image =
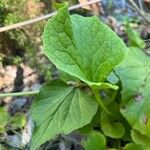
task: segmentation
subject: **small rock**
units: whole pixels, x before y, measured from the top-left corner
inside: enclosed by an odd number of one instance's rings
[[[26,108],[28,101],[28,99],[24,97],[20,97],[22,98],[16,98],[11,101],[9,105],[9,112],[13,115],[18,112],[24,112],[24,111]]]
[[[41,84],[40,83],[36,83],[31,86],[31,90],[34,90],[32,91],[36,90],[40,90],[41,86]]]
[[[30,142],[32,134],[34,128],[34,124],[30,117],[29,117],[26,125],[24,129],[23,129],[21,134],[17,133],[13,135],[10,135],[6,134],[5,137],[6,140],[5,140],[8,145],[14,148],[23,148],[27,147],[27,146]]]
[[[21,136],[22,135],[16,134],[14,135],[7,135],[6,139],[6,143],[10,146],[14,148],[21,148],[22,147]]]
[[[28,116],[28,120],[26,125],[24,129],[23,128],[22,137],[22,145],[26,145],[30,142],[32,135],[32,133],[34,129],[34,124],[31,118],[29,117]]]

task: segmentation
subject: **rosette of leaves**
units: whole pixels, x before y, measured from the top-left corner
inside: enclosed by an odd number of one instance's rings
[[[104,24],[96,17],[84,17],[77,15],[70,15],[68,11],[68,5],[62,5],[64,6],[59,6],[60,8],[55,16],[51,19],[50,19],[45,27],[43,37],[42,35],[43,42],[43,46],[44,52],[48,58],[52,61],[61,72],[65,72],[65,74],[68,74],[70,81],[72,76],[73,83],[69,84],[60,80],[55,80],[48,84],[42,87],[40,93],[36,98],[31,107],[31,115],[36,124],[36,128],[33,134],[31,145],[31,149],[34,150],[46,141],[55,137],[60,133],[67,134],[82,127],[90,123],[92,119],[95,115],[99,106],[100,105],[103,110],[110,115],[110,113],[104,101],[100,98],[99,93],[99,89],[106,89],[110,88],[116,91],[117,86],[107,82],[107,78],[114,68],[122,62],[126,53],[127,48],[123,42],[109,27]],[[104,140],[104,136],[100,133],[94,133],[88,138],[92,139],[96,137],[103,140],[102,145],[103,149],[106,146]],[[90,143],[85,144],[90,146]],[[74,80],[75,77],[78,80]]]

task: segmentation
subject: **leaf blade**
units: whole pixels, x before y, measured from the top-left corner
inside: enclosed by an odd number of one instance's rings
[[[104,135],[96,131],[94,131],[90,133],[87,139],[88,140],[83,142],[83,143],[85,150],[93,150],[91,149],[98,150],[104,150],[106,145],[106,140]]]
[[[44,89],[44,94],[41,93],[31,108],[31,115],[37,126],[37,130],[36,130],[34,135],[33,136],[33,140],[31,144],[33,149],[37,148],[39,145],[61,133],[67,134],[75,130],[84,126],[90,122],[92,118],[95,114],[97,110],[97,105],[95,101],[83,92],[78,89],[75,89],[71,87],[69,87],[63,82],[58,81],[54,81],[51,83],[43,87],[42,92]]]
[[[149,57],[144,54],[143,52],[138,49],[134,48],[132,48],[128,53],[128,54],[125,60],[120,65],[116,70],[116,72],[120,78],[121,80],[123,89],[122,90],[122,105],[125,105],[125,109],[121,109],[121,112],[123,115],[127,120],[132,127],[134,129],[138,131],[142,134],[147,136],[150,137],[150,120],[149,122],[150,115],[149,104],[150,106],[149,100],[149,96],[150,96],[149,92],[150,86],[150,61]]]
[[[43,36],[42,36],[44,48],[44,52],[48,57],[57,67],[57,68],[70,74],[76,77],[90,85],[93,86],[93,85],[100,86],[101,82],[104,82],[106,78],[110,73],[113,69],[116,66],[123,60],[127,49],[125,45],[119,37],[108,27],[101,22],[99,20],[97,17],[87,17],[87,18],[76,15],[69,16],[67,5],[59,10],[57,15],[52,18],[47,24],[45,28]]]

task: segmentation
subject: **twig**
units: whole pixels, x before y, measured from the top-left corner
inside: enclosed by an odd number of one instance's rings
[[[139,6],[140,8],[144,13],[143,2],[142,0],[138,0]]]
[[[39,93],[39,90],[35,90],[37,91],[25,91],[21,92],[9,93],[0,93],[0,98],[7,97],[12,97],[25,96],[30,96],[35,95]]]
[[[150,39],[145,39],[147,40],[143,40],[146,42],[150,42]]]
[[[150,19],[146,17],[146,14],[143,10],[139,9],[139,8],[133,0],[128,0],[133,6],[140,15],[144,18],[147,23],[150,23]]]
[[[18,23],[10,25],[3,27],[0,28],[0,32],[2,32],[17,28],[21,28],[21,27],[35,23],[40,21],[45,20],[55,15],[57,13],[55,12],[52,13],[38,17],[25,21]],[[78,8],[82,8],[82,7],[96,3],[102,1],[100,0],[93,0],[91,1],[90,1],[84,4],[79,4],[69,7],[69,10],[73,10]]]

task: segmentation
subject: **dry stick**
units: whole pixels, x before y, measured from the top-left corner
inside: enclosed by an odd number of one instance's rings
[[[133,6],[142,17],[144,18],[147,23],[150,23],[150,19],[145,16],[146,14],[146,13],[139,9],[139,8],[133,0],[128,0]]]
[[[142,0],[138,0],[138,3],[140,8],[144,13],[143,2]]]
[[[21,28],[21,27],[35,23],[49,18],[55,15],[57,13],[55,12],[48,14],[43,16],[37,17],[29,20],[14,24],[3,27],[0,28],[0,32],[2,32],[17,28]],[[88,3],[83,4],[79,4],[69,7],[69,10],[73,10],[79,8],[92,4],[102,1],[100,0],[91,0],[93,1],[89,1]]]

